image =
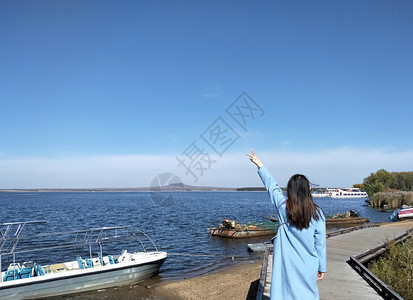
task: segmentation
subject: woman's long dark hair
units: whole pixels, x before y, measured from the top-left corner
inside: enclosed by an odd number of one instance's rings
[[[321,216],[320,208],[313,202],[312,196],[310,190],[310,182],[304,175],[300,174],[296,174],[291,177],[288,183],[287,188],[287,202],[286,200],[287,219],[288,223],[296,227],[301,230],[304,229],[308,229],[311,219],[318,220]]]

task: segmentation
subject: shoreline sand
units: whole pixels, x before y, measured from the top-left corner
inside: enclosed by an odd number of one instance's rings
[[[249,263],[243,263],[215,272],[197,277],[175,281],[169,281],[161,283],[155,286],[154,290],[159,299],[170,300],[195,299],[203,300],[228,299],[255,299],[262,265],[262,259],[257,262]],[[380,224],[383,226],[413,228],[413,220],[405,220],[407,221]]]
[[[262,265],[262,260],[256,262],[240,263],[222,270],[201,276],[175,281],[164,282],[155,286],[154,290],[157,296],[161,299],[169,300],[192,299],[204,300],[225,299],[255,299]]]

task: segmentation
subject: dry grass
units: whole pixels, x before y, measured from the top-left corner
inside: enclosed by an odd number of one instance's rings
[[[412,287],[413,283],[413,238],[411,237],[402,243],[396,245],[393,243],[389,243],[388,251],[375,262],[372,265],[371,270],[374,274],[406,300],[413,300],[413,291]]]
[[[370,197],[370,200],[371,206],[376,207],[383,207],[384,203],[388,205],[390,209],[397,209],[401,207],[401,206],[405,204],[406,205],[413,206],[413,192],[395,191],[397,192],[379,192]]]

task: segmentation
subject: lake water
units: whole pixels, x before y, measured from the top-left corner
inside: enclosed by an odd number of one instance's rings
[[[163,202],[162,206],[151,197],[151,193],[141,192],[90,192],[88,193],[0,193],[0,223],[39,220],[43,220],[47,223],[24,228],[25,234],[45,232],[67,231],[109,226],[132,225],[146,232],[163,251],[167,251],[169,255],[155,281],[173,280],[203,274],[233,264],[232,256],[236,262],[257,260],[257,256],[248,252],[246,244],[247,240],[235,240],[209,236],[207,228],[216,225],[224,218],[239,220],[241,224],[247,222],[265,221],[264,217],[276,214],[266,192],[184,192],[177,201]],[[373,208],[366,206],[365,199],[349,199],[313,198],[328,216],[354,209],[372,222],[386,222],[390,213],[380,212]],[[36,261],[47,263],[49,253],[36,257]],[[269,240],[269,237],[248,239],[248,243]],[[128,245],[128,251],[140,250],[132,245]],[[111,292],[122,296],[122,289]],[[8,261],[3,257],[3,271]],[[18,256],[18,260],[27,260]],[[145,293],[145,298],[152,298]],[[110,248],[105,250],[110,253]]]

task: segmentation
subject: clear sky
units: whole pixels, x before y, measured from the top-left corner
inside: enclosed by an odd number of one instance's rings
[[[245,154],[252,147],[283,186],[293,173],[301,172],[322,186],[345,186],[360,182],[371,173],[383,168],[389,171],[413,171],[413,2],[409,0],[297,1],[75,1],[0,1],[0,188],[139,187],[148,186],[156,175],[165,172],[177,174],[185,184],[224,186],[259,186],[260,182]]]

